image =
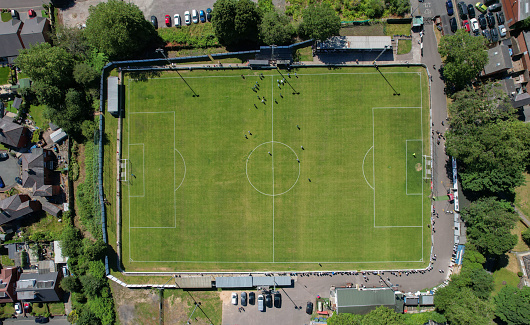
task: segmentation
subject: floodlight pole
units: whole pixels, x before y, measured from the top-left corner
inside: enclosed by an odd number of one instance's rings
[[[192,312],[188,319],[186,324],[188,325],[192,323],[190,321],[194,313],[197,308],[197,307],[202,303],[198,302],[193,303],[195,304],[195,307]]]
[[[193,93],[193,97],[199,97],[199,96],[187,82],[182,76],[177,69],[173,70],[177,72],[177,73],[190,89]],[[155,50],[155,51],[162,54],[162,55],[168,62],[170,66],[170,71],[171,69],[173,64],[172,63],[165,54],[164,50],[161,48],[159,48]]]
[[[378,56],[374,59],[373,64],[375,68],[381,75],[392,89],[394,92],[393,96],[400,96],[400,92],[399,94],[396,90],[390,83],[387,79],[382,73],[379,69],[379,68],[376,61],[377,61],[382,54],[388,49],[388,45],[385,45],[384,48]]]

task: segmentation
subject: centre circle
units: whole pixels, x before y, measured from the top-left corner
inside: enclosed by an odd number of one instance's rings
[[[254,189],[262,194],[270,196],[278,196],[286,193],[292,189],[296,184],[300,176],[300,167],[301,163],[296,153],[292,148],[285,144],[277,141],[270,141],[261,144],[252,150],[247,158],[246,165],[246,172],[247,178],[250,184]]]

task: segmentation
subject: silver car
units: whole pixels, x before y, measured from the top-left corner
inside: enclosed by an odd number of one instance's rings
[[[258,310],[262,312],[265,312],[265,307],[264,296],[260,294],[258,297]]]
[[[186,25],[190,25],[191,24],[190,13],[189,11],[185,11],[184,16],[185,23]]]
[[[498,28],[499,28],[499,32],[501,37],[505,37],[506,35],[506,29],[504,25],[499,25]]]
[[[197,24],[199,21],[199,19],[197,11],[194,8],[192,11],[192,19],[193,23]]]

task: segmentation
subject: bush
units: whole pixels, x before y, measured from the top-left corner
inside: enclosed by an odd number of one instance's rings
[[[196,24],[189,26],[184,26],[180,28],[163,28],[158,30],[159,36],[167,43],[172,43],[172,45],[179,45],[183,47],[199,48],[214,47],[220,45],[213,29],[212,24]]]
[[[521,235],[522,235],[522,238],[525,243],[530,246],[530,228],[528,228],[524,230]]]

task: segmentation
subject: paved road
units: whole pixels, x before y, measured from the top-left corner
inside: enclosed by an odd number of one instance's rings
[[[3,321],[3,324],[19,325],[34,324],[35,324],[35,317],[31,316],[26,317],[28,318],[20,317],[19,317],[15,319],[7,319]],[[50,318],[50,322],[47,324],[54,325],[66,325],[70,324],[67,320],[67,316],[57,316],[53,318]]]
[[[1,1],[0,2],[1,8],[7,8],[12,9],[21,10],[36,9],[34,10],[42,9],[42,4],[47,4],[51,1],[45,0],[3,0]]]

